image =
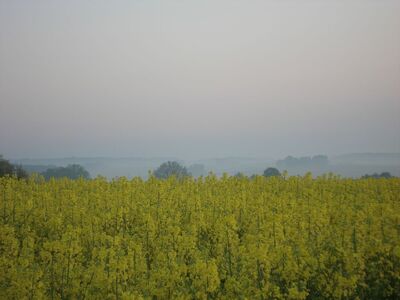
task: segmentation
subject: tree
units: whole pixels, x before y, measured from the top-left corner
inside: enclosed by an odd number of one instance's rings
[[[281,175],[278,169],[271,167],[270,167],[266,169],[263,174],[265,177],[280,176],[281,176]]]
[[[161,164],[153,173],[156,178],[165,179],[171,176],[175,176],[180,179],[186,177],[191,176],[191,175],[187,170],[185,167],[181,166],[178,162],[174,161],[168,161],[168,162]]]
[[[65,177],[67,178],[74,179],[83,178],[87,179],[91,178],[89,173],[85,168],[80,165],[76,164],[71,164],[73,165],[69,165],[66,167],[59,167],[47,169],[46,171],[41,173],[45,178],[45,179],[56,178],[61,178]]]
[[[15,176],[20,179],[23,178],[27,178],[28,176],[27,172],[19,165],[18,166],[11,164],[8,160],[4,159],[2,155],[0,155],[0,177],[6,176],[7,175],[11,176]]]
[[[14,172],[14,167],[8,160],[4,159],[2,155],[0,155],[0,177],[2,177],[8,175],[12,176]]]
[[[376,178],[374,179],[384,178],[388,179],[389,178],[393,178],[393,176],[388,172],[382,172],[381,174],[375,173],[371,174],[367,174],[361,177],[361,178],[365,179],[370,178]]]

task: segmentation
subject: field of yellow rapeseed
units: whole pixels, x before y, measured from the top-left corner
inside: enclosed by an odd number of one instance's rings
[[[123,178],[108,181],[104,178],[72,180],[65,179],[45,181],[37,176],[24,181],[11,178],[0,178],[0,299],[400,299],[400,179],[342,179],[331,174],[313,179],[308,175],[303,177],[273,178],[256,177],[252,179],[210,175],[204,178],[179,180],[172,178],[165,180],[135,178],[131,180]]]

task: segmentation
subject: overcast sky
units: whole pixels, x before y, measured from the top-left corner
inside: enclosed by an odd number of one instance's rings
[[[183,159],[231,156],[283,157],[287,155],[337,154],[352,152],[400,152],[400,0],[354,1],[349,0],[315,1],[298,0],[256,1],[203,1],[127,1],[36,1],[0,0],[0,152],[8,158],[85,156],[175,156]]]

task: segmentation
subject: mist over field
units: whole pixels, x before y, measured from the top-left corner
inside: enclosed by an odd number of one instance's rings
[[[273,163],[290,155],[301,157],[322,154],[330,157],[350,153],[400,153],[400,1],[229,1],[9,1],[1,0],[0,5],[0,153],[9,159],[81,157],[142,157],[148,159],[167,157],[194,162],[198,160],[241,157]]]

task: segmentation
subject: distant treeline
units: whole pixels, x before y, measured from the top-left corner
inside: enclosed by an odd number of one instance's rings
[[[395,177],[393,176],[388,172],[383,172],[379,174],[378,173],[368,174],[367,174],[363,176],[361,177],[365,179],[372,178],[378,179],[381,178],[391,178]]]
[[[87,179],[91,178],[89,173],[85,168],[80,165],[76,164],[72,164],[65,167],[59,167],[47,169],[47,170],[41,173],[41,174],[45,179],[56,178],[62,178],[66,177],[67,178],[74,179],[83,178]]]
[[[43,176],[47,180],[51,178],[62,178],[64,177],[72,179],[76,179],[81,178],[90,179],[90,174],[86,169],[80,165],[76,164],[72,164],[65,167],[51,167],[41,172],[36,172],[30,168],[29,173],[37,173]],[[10,176],[20,178],[28,178],[28,172],[20,165],[15,165],[11,163],[0,155],[0,177],[6,176]],[[35,170],[42,168],[39,166],[35,166]]]
[[[0,155],[0,177],[8,175],[20,178],[27,178],[29,174],[36,173],[42,175],[47,181],[51,178],[67,178],[74,179],[83,178],[88,179],[91,177],[89,172],[82,166],[78,164],[70,164],[66,166],[42,165],[14,165]],[[287,177],[288,171],[292,174],[305,174],[310,172],[315,174],[325,174],[330,172],[329,167],[329,161],[327,156],[323,155],[317,155],[312,157],[304,157],[296,158],[290,155],[284,159],[277,162],[277,168],[272,167],[268,167],[263,171],[262,175],[266,177],[276,176],[281,177]],[[194,164],[187,167],[176,161],[167,161],[149,173],[157,178],[164,179],[173,176],[178,178],[191,177],[197,177],[206,175],[205,168],[203,164]],[[392,178],[393,176],[388,172],[366,174],[360,178]],[[242,172],[239,171],[233,176],[238,177],[243,177],[254,178],[257,174],[247,176]]]

